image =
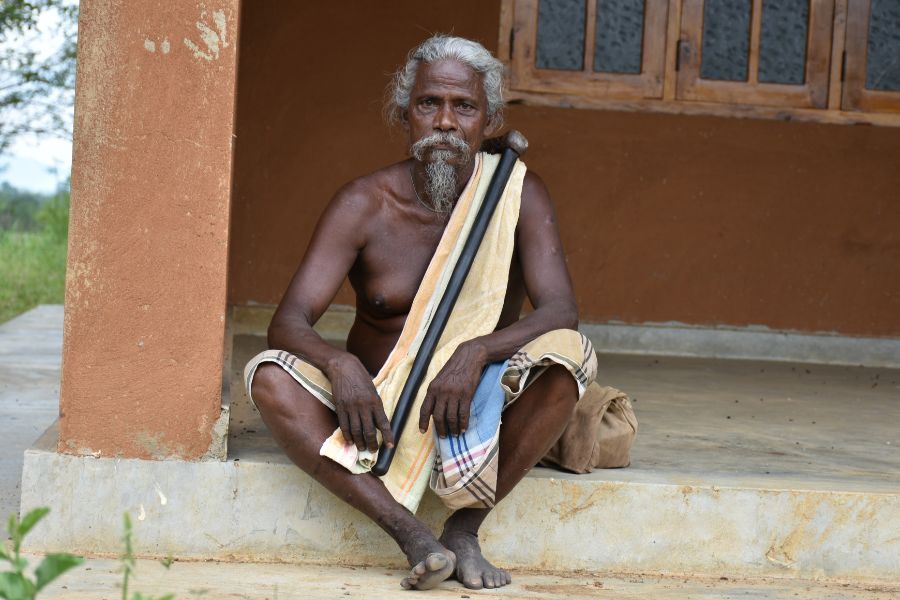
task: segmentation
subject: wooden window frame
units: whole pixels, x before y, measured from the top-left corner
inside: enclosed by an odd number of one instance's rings
[[[585,81],[583,71],[569,72],[567,81],[557,82],[554,73],[535,79],[526,65],[533,64],[537,24],[536,11],[528,24],[519,6],[527,2],[530,9],[537,11],[537,0],[502,0],[501,6],[498,56],[509,66],[507,97],[511,104],[694,115],[702,115],[840,124],[858,124],[888,126],[900,126],[900,110],[893,101],[900,93],[865,90],[864,62],[867,43],[869,0],[833,0],[833,19],[817,20],[816,26],[832,31],[830,49],[825,56],[817,51],[814,69],[817,79],[816,91],[808,90],[798,106],[763,102],[770,90],[780,92],[783,87],[807,87],[757,83],[755,88],[735,89],[714,101],[708,93],[702,100],[684,98],[684,84],[679,98],[679,77],[690,62],[690,57],[678,56],[685,46],[682,42],[682,9],[692,0],[668,0],[663,67],[660,73],[662,97],[657,96],[655,86],[651,97],[646,97],[644,87],[628,86],[621,77],[636,77],[613,74],[597,74],[621,80],[617,82]],[[533,32],[534,37],[524,36],[531,40],[527,54],[521,46],[523,32]],[[865,4],[865,19],[859,19],[854,13],[856,2]],[[857,30],[851,29],[848,15],[853,15],[857,27],[864,27],[862,43]],[[845,98],[855,81],[860,91],[852,102]],[[586,31],[586,54],[593,54],[593,40],[587,36]],[[843,58],[847,38],[854,43],[848,43],[846,66]],[[821,83],[823,64],[827,84],[823,87]],[[810,50],[808,41],[807,68],[809,73]],[[852,60],[862,55],[862,64]],[[735,83],[701,80],[705,83]],[[811,18],[810,39],[814,33]]]
[[[665,57],[665,37],[667,22],[668,0],[646,0],[644,16],[645,33],[642,37],[641,74],[622,74],[593,71],[596,25],[596,0],[586,0],[585,42],[583,69],[577,71],[542,69],[536,68],[534,59],[537,45],[537,29],[539,0],[518,0],[515,4],[513,54],[511,76],[512,85],[517,89],[535,92],[570,93],[622,99],[661,98],[663,90],[663,76]]]
[[[805,83],[801,85],[758,82],[758,74],[763,0],[752,0],[750,40],[748,59],[748,81],[744,82],[709,80],[700,78],[702,55],[702,43],[704,0],[683,0],[679,54],[679,68],[677,74],[677,98],[683,100],[693,100],[753,105],[806,108],[825,108],[827,104],[834,12],[834,0],[810,0],[809,25],[806,50]]]
[[[853,111],[871,111],[900,113],[900,91],[894,92],[866,89],[869,21],[871,10],[871,0],[852,0],[847,7],[846,32],[843,92],[841,105],[843,109]]]

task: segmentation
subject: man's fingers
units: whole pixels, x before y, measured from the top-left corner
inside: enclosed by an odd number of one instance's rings
[[[435,404],[433,412],[433,420],[435,428],[440,438],[447,437],[446,416],[447,405],[445,400],[437,400]]]
[[[465,432],[468,429],[470,413],[471,401],[460,401],[458,410],[459,416],[459,430],[460,434]]]
[[[428,422],[433,412],[435,401],[434,397],[430,392],[427,393],[420,410],[419,427],[420,432],[424,433],[428,428]]]
[[[458,399],[455,398],[447,402],[447,407],[445,411],[446,425],[446,429],[449,434],[455,436],[459,436],[459,423],[458,412],[460,403]]]
[[[340,406],[336,409],[339,426],[345,441],[349,443],[354,442],[350,431],[349,418],[346,410]]]
[[[361,421],[358,413],[354,412],[349,415],[351,438],[352,436],[352,441],[357,447],[359,451],[365,448],[365,440],[363,434]]]
[[[377,407],[375,414],[375,419],[376,425],[382,436],[385,447],[394,447],[394,437],[391,429],[390,422],[387,418],[383,408]]]
[[[378,450],[378,444],[376,430],[374,423],[374,416],[370,413],[362,414],[362,421],[363,435],[366,447],[369,451],[374,452]]]

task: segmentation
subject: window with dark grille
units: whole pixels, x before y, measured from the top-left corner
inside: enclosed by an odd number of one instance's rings
[[[510,88],[514,97],[526,102],[565,106],[608,107],[630,110],[652,110],[851,122],[867,119],[873,123],[900,124],[900,0],[502,0],[500,51],[509,64]]]

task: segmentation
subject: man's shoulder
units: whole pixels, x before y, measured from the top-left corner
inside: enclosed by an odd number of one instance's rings
[[[397,163],[380,169],[347,182],[337,190],[319,218],[317,229],[333,237],[343,239],[353,239],[358,246],[364,244],[370,233],[378,229],[384,221],[382,215],[386,214],[385,208],[391,203],[396,196],[398,173],[402,172],[402,163]]]
[[[332,205],[336,207],[346,206],[355,210],[367,209],[372,210],[376,209],[388,198],[394,194],[399,176],[403,169],[403,162],[386,166],[364,175],[354,178],[339,188],[332,199]]]
[[[548,189],[544,181],[539,174],[529,168],[525,173],[522,185],[521,204],[521,210],[528,212],[536,209],[540,211],[548,209],[552,209],[552,203]]]

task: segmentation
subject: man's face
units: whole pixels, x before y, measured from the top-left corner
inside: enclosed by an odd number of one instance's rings
[[[415,157],[424,162],[430,162],[433,154],[443,155],[444,160],[458,167],[466,164],[479,149],[484,138],[490,132],[492,123],[488,116],[488,105],[482,82],[482,76],[463,63],[455,60],[444,60],[419,66],[415,83],[410,95],[410,102],[403,119],[403,125],[409,136],[409,143]],[[448,141],[448,136],[456,139]]]

